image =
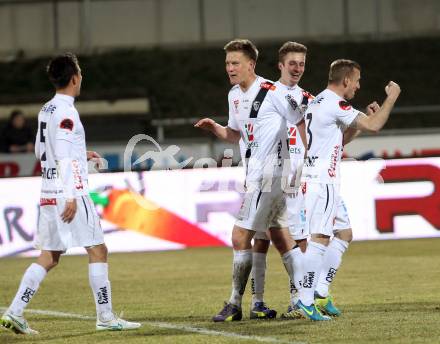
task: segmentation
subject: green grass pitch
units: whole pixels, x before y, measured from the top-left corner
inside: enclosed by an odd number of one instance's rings
[[[343,311],[342,317],[326,323],[314,323],[305,320],[285,321],[280,320],[266,321],[249,321],[250,290],[246,294],[243,306],[244,320],[240,322],[215,324],[210,319],[222,306],[223,301],[229,298],[231,281],[231,250],[226,248],[191,249],[179,251],[121,254],[112,254],[109,258],[114,310],[124,312],[124,318],[145,323],[140,330],[127,332],[95,332],[93,320],[32,313],[25,313],[31,327],[41,332],[35,337],[18,336],[0,329],[0,343],[234,343],[398,343],[440,343],[440,239],[358,242],[352,244],[346,254],[333,286],[333,293],[336,303]],[[29,306],[30,310],[56,311],[94,317],[94,305],[88,283],[87,256],[67,256],[62,258],[60,265],[48,275]],[[269,256],[265,299],[269,306],[280,312],[284,312],[288,304],[288,288],[287,277],[278,254],[272,247]],[[0,260],[0,307],[6,307],[14,295],[24,270],[34,260],[9,258]]]

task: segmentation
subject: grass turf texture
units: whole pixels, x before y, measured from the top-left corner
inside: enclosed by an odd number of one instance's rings
[[[407,240],[353,243],[346,254],[333,286],[333,293],[337,306],[343,310],[343,316],[327,323],[314,323],[305,320],[285,321],[249,321],[250,290],[246,292],[243,305],[244,320],[240,322],[215,324],[209,319],[221,309],[223,300],[228,299],[230,291],[231,250],[224,248],[191,249],[179,251],[147,253],[115,254],[110,255],[110,278],[112,282],[113,304],[116,311],[124,310],[124,317],[129,320],[144,322],[142,329],[128,332],[95,332],[94,321],[25,313],[31,327],[41,332],[37,337],[23,337],[0,329],[0,343],[154,343],[259,343],[255,340],[186,332],[179,329],[160,328],[150,325],[156,322],[194,327],[243,335],[296,343],[438,343],[440,336],[440,249],[440,239]],[[88,282],[87,257],[83,256],[62,257],[60,265],[48,275],[28,308],[33,309],[56,311],[94,316],[94,304]],[[287,277],[279,257],[272,247],[269,255],[265,298],[269,306],[275,308],[279,313],[284,312],[288,304]],[[23,272],[33,259],[1,259],[0,307],[6,307],[14,296]]]

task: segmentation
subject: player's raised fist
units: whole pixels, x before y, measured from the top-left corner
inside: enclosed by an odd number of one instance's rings
[[[394,97],[392,98],[397,99],[401,91],[400,86],[396,83],[392,81],[391,80],[385,88],[385,90],[386,94],[390,97]]]
[[[214,127],[216,123],[215,121],[209,118],[205,118],[200,120],[194,125],[194,127],[199,128],[210,131],[213,130]]]
[[[372,113],[373,114],[379,110],[380,108],[379,104],[375,101],[373,102],[367,106],[367,114],[369,117]]]

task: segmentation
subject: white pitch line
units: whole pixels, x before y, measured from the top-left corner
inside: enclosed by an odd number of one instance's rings
[[[186,332],[196,333],[206,335],[219,336],[232,338],[236,339],[247,340],[251,340],[259,342],[269,343],[290,344],[307,344],[303,342],[296,342],[286,341],[271,337],[251,336],[238,334],[233,332],[216,331],[204,328],[195,327],[182,325],[173,323],[161,322],[153,322],[149,321],[142,323],[150,326],[159,328],[174,329],[180,330]],[[32,309],[28,309],[24,311],[27,313],[45,315],[67,318],[89,320],[96,320],[96,317],[88,316],[79,314],[60,312],[56,311]],[[0,307],[0,311],[3,312],[8,308]]]

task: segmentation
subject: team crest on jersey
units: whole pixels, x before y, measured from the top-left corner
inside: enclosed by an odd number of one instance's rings
[[[235,108],[235,112],[238,113],[239,111],[238,112],[239,100],[237,99],[233,101],[234,106]]]
[[[247,124],[245,124],[245,129],[247,137],[248,143],[249,143],[253,142],[254,138],[253,131],[253,124],[249,123]]]
[[[73,121],[71,119],[65,118],[67,119],[63,119],[60,124],[60,128],[62,129],[66,129],[72,131],[73,129]]]
[[[339,103],[339,105],[341,109],[346,111],[351,109],[352,108],[350,104],[346,101],[342,100]]]
[[[254,110],[254,111],[258,111],[260,107],[261,103],[260,101],[254,101],[252,104],[252,106]]]
[[[260,84],[260,87],[268,90],[274,91],[276,88],[277,87],[273,84],[269,82],[264,82]]]

